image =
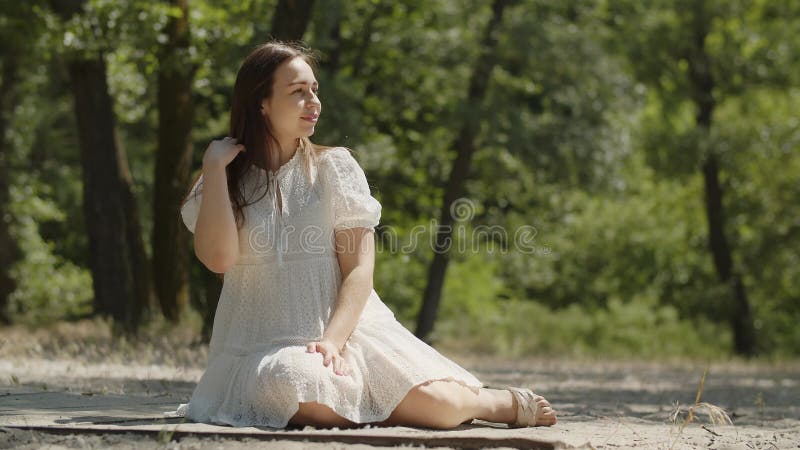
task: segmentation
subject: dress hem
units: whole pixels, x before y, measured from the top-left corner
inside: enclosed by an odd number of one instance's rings
[[[234,424],[217,420],[213,417],[210,417],[206,420],[195,420],[188,417],[188,412],[191,401],[180,405],[175,412],[170,414],[175,414],[179,417],[183,417],[196,423],[206,423],[219,426],[242,427],[266,427],[280,429],[286,429],[290,424],[290,420],[299,410],[299,403],[312,402],[316,402],[324,405],[328,407],[338,415],[362,427],[387,420],[412,389],[424,384],[436,381],[451,381],[456,382],[470,389],[479,389],[485,387],[485,383],[479,382],[479,385],[471,384],[463,378],[450,375],[450,376],[434,378],[425,378],[410,383],[399,398],[389,407],[387,412],[377,415],[370,416],[360,415],[357,417],[352,414],[344,413],[338,411],[336,406],[327,403],[311,396],[299,396],[298,400],[295,404],[295,408],[289,412],[287,420],[281,425],[275,426],[261,423],[247,424]]]
[[[387,413],[378,415],[377,417],[368,417],[361,416],[360,420],[356,420],[352,415],[342,413],[336,410],[336,407],[314,399],[309,400],[304,398],[298,400],[296,407],[291,413],[285,424],[279,428],[284,428],[289,425],[289,421],[296,413],[299,409],[299,403],[304,402],[318,402],[328,407],[335,412],[339,416],[363,426],[378,422],[382,422],[388,419],[398,406],[404,400],[411,390],[423,384],[438,381],[453,381],[469,388],[481,388],[485,386],[482,382],[479,386],[471,384],[461,378],[457,377],[451,376],[436,378],[426,378],[421,381],[414,382],[404,390],[403,394],[397,401],[392,404]]]

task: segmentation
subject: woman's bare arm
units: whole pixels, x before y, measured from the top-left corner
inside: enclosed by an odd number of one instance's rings
[[[240,145],[236,145],[232,142],[212,141],[204,156],[203,163],[203,185],[201,201],[194,236],[194,246],[196,255],[209,270],[216,273],[224,273],[235,264],[239,257],[239,251],[238,232],[229,195],[225,168],[244,147]]]
[[[327,340],[335,344],[337,349],[342,350],[359,320],[373,287],[373,278],[375,255],[374,230],[368,228],[358,227],[335,232],[335,238],[337,258],[341,269],[342,282],[332,315],[327,328],[324,332],[322,340]]]

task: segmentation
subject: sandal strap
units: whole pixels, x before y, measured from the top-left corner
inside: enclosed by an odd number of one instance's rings
[[[517,401],[517,418],[513,424],[509,425],[515,427],[536,426],[536,417],[540,408],[535,399],[539,396],[530,389],[510,386],[505,389],[510,391]]]

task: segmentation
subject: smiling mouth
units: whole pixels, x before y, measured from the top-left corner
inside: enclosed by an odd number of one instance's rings
[[[308,121],[312,123],[316,123],[318,120],[319,115],[312,115],[314,116],[310,116],[300,117],[304,120]]]

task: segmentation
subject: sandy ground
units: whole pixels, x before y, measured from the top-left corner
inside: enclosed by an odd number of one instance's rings
[[[559,423],[553,427],[515,430],[493,428],[481,423],[452,433],[470,436],[524,433],[556,444],[555,448],[693,448],[750,449],[800,448],[800,362],[703,362],[681,361],[664,362],[577,360],[545,358],[512,360],[445,354],[471,371],[488,386],[514,385],[531,387],[549,399],[559,414]],[[119,395],[156,398],[169,404],[187,401],[203,371],[206,348],[182,346],[181,354],[167,358],[143,356],[141,350],[105,352],[99,344],[93,351],[50,342],[24,349],[0,331],[0,393],[19,392],[91,393],[97,396]],[[252,437],[180,435],[165,439],[163,435],[124,433],[93,433],[67,434],[2,426],[2,419],[14,413],[10,401],[0,394],[0,448],[160,448],[203,449],[230,448],[348,448],[382,448],[360,444],[335,442],[304,442],[300,440],[260,439]],[[694,405],[703,371],[708,369],[700,400],[722,409],[733,422],[728,425],[714,424],[705,407],[697,407],[692,421],[682,426],[689,406]],[[419,431],[400,427],[399,432],[409,435]]]

